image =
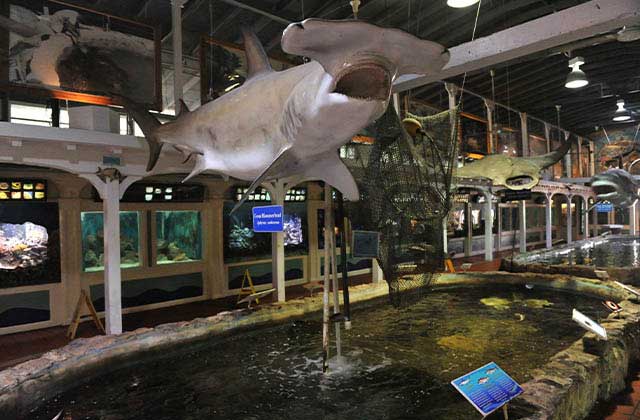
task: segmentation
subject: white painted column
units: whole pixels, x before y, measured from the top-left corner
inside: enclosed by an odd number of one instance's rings
[[[372,283],[378,283],[383,281],[384,279],[384,275],[382,269],[379,264],[377,259],[374,258],[372,261]]]
[[[595,155],[594,151],[595,151],[594,143],[591,141],[589,141],[589,171],[588,176],[591,176],[595,175]]]
[[[568,194],[567,199],[567,218],[566,222],[567,226],[567,244],[572,243],[573,239],[572,236],[572,218],[573,214],[571,205],[572,201],[572,196]]]
[[[464,244],[464,253],[465,257],[470,257],[472,253],[473,232],[472,213],[472,208],[471,203],[466,203],[465,206],[466,233]]]
[[[518,203],[519,215],[518,220],[519,218],[519,248],[521,253],[526,252],[527,248],[527,237],[526,214],[526,200],[520,200]]]
[[[484,229],[484,239],[485,261],[493,261],[493,212],[492,193],[489,191],[482,191],[485,198],[484,209],[483,208],[485,224]]]
[[[120,200],[120,188],[118,179],[106,179],[103,191],[104,242],[104,274],[105,316],[106,330],[107,334],[122,334],[121,280],[120,255],[120,227],[119,222]]]
[[[183,71],[182,60],[182,8],[187,0],[171,0],[172,10],[172,39],[173,53],[174,83],[173,89],[174,97],[174,103],[176,114],[177,116],[180,112],[181,105],[180,101],[183,97],[183,86],[182,75]]]
[[[497,238],[495,242],[496,246],[496,253],[499,253],[501,249],[501,245],[502,231],[503,229],[502,224],[503,226],[502,219],[502,212],[499,203],[496,203],[496,209],[497,213],[496,217],[497,221]]]
[[[631,206],[629,206],[629,234],[632,235],[636,235],[637,233],[637,201]]]
[[[553,244],[552,237],[552,194],[546,194],[545,213],[545,230],[546,248],[552,248]]]
[[[583,213],[584,221],[583,219],[584,227],[584,239],[588,239],[590,237],[590,233],[589,231],[590,227],[589,220],[589,209],[588,196],[584,196],[582,197],[583,209]]]
[[[283,302],[286,300],[285,283],[285,264],[284,241],[284,232],[274,232],[272,235],[272,287],[276,289],[277,302]],[[276,180],[264,186],[270,191],[273,206],[274,205],[282,205],[284,210],[284,199],[287,187],[282,180]]]

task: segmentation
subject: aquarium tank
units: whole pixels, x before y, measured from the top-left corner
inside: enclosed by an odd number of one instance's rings
[[[104,270],[104,220],[102,212],[81,212],[81,218],[83,262],[83,270],[86,272],[92,272]],[[135,211],[121,211],[119,215],[120,221],[120,246],[121,268],[125,269],[140,266],[139,213]]]
[[[158,264],[167,264],[194,261],[202,259],[202,239],[201,216],[199,211],[156,211],[156,236],[157,240],[156,247]]]
[[[254,233],[253,228],[252,211],[253,207],[268,205],[268,203],[262,202],[245,202],[230,216],[230,211],[235,206],[235,202],[225,201],[223,211],[224,247],[224,258],[227,263],[245,260],[254,260],[267,259],[271,258],[271,233]]]

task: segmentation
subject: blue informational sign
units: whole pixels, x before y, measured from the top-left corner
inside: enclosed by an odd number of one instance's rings
[[[609,203],[598,203],[597,202],[596,207],[597,212],[609,212],[613,211],[613,204]]]
[[[253,208],[253,228],[254,232],[281,232],[284,230],[283,215],[283,206],[279,205],[275,205],[271,206],[261,206]]]
[[[523,392],[522,388],[495,363],[492,362],[470,373],[464,375],[452,381],[451,384],[485,417],[511,400]]]

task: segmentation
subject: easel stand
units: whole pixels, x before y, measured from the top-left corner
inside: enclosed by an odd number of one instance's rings
[[[106,335],[106,332],[102,323],[97,314],[97,312],[91,300],[88,295],[84,289],[82,289],[76,306],[73,314],[72,319],[67,332],[67,337],[71,340],[75,339],[80,320],[81,315],[81,308],[84,303],[87,307],[94,322],[96,326],[101,333]]]
[[[246,269],[243,278],[240,290],[238,294],[237,300],[236,304],[239,304],[243,297],[247,295],[251,295],[257,293],[253,283],[250,273],[248,269]],[[256,303],[260,303],[258,299],[255,299]],[[245,287],[245,284],[248,284],[248,287]]]

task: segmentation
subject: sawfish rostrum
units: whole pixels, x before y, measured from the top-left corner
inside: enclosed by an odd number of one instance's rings
[[[310,19],[289,25],[282,35],[282,49],[289,54],[305,56],[312,60],[308,63],[278,72],[273,70],[261,45],[253,33],[243,31],[248,67],[248,78],[242,86],[190,113],[184,109],[175,121],[161,125],[148,113],[131,104],[127,106],[144,132],[150,147],[149,171],[156,165],[162,144],[169,144],[196,160],[195,167],[187,179],[205,171],[252,182],[248,192],[266,180],[294,177],[300,180],[322,180],[341,191],[348,200],[359,200],[358,188],[352,176],[337,154],[337,149],[384,113],[390,99],[392,82],[402,74],[429,74],[440,70],[450,57],[442,45],[422,40],[400,30],[382,28],[360,21],[331,21]]]

